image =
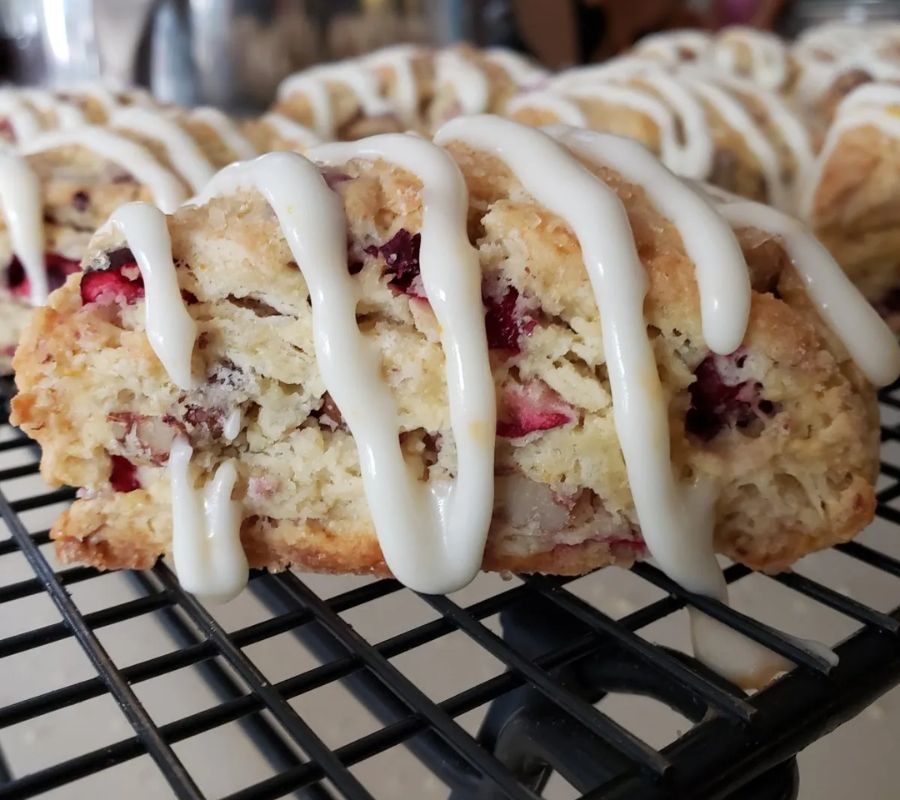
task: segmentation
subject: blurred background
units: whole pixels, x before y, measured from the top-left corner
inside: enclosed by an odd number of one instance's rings
[[[233,111],[253,111],[267,106],[281,77],[312,63],[343,58],[395,42],[443,44],[464,39],[479,45],[504,45],[527,52],[552,69],[602,59],[622,50],[647,33],[674,28],[699,27],[713,29],[728,24],[748,24],[790,35],[810,25],[834,19],[868,20],[900,17],[900,2],[889,0],[842,2],[829,0],[1,0],[0,5],[0,81],[30,84],[61,83],[94,79],[147,85],[159,99],[189,105],[205,102]]]

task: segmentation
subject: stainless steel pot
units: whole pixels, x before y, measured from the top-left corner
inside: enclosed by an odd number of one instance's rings
[[[462,38],[484,43],[504,40],[510,31],[510,3],[502,0],[273,0],[1,0],[0,5],[0,66],[7,79],[25,83],[58,83],[95,78],[148,85],[160,99],[186,104],[209,103],[231,110],[254,109],[268,104],[280,79],[292,71],[314,62],[344,57],[397,41],[444,43]]]

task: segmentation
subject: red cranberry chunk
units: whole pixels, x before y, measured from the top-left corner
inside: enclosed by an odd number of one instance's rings
[[[389,241],[382,245],[371,245],[363,249],[370,256],[382,256],[386,265],[384,273],[391,276],[387,284],[397,291],[421,299],[426,299],[421,283],[419,258],[421,235],[417,233],[413,235],[401,228]]]
[[[80,270],[80,262],[54,253],[50,253],[45,256],[45,266],[47,278],[48,290],[52,291],[62,286],[69,275]],[[19,297],[27,298],[31,291],[30,282],[21,263],[15,255],[6,270],[6,280],[7,286],[12,294]]]
[[[698,366],[694,373],[696,379],[689,388],[691,404],[686,417],[686,430],[704,441],[710,441],[725,429],[745,429],[761,418],[772,416],[777,410],[776,404],[762,397],[762,384],[755,381],[742,381],[735,373],[743,367],[747,355],[739,351],[729,356],[710,355]]]
[[[497,426],[497,435],[506,438],[519,438],[535,431],[549,430],[566,424],[573,421],[574,417],[573,409],[554,391],[542,381],[536,379],[524,384],[511,384],[504,388],[500,396]]]
[[[71,202],[76,211],[83,212],[90,206],[90,197],[87,192],[80,190],[73,193]]]
[[[508,287],[506,292],[499,298],[483,292],[483,298],[486,308],[485,322],[488,346],[492,349],[506,350],[516,354],[521,351],[521,339],[534,329],[536,322],[529,314],[520,310],[519,293],[514,287]]]
[[[136,262],[130,250],[123,248],[109,254],[109,267],[102,270],[88,271],[83,275],[81,285],[81,297],[83,304],[96,303],[102,305],[108,305],[121,301],[127,304],[131,304],[144,297],[144,287],[143,280]]]
[[[129,492],[140,488],[141,485],[137,475],[137,467],[124,457],[117,455],[111,455],[112,468],[110,479],[110,483],[115,492]]]

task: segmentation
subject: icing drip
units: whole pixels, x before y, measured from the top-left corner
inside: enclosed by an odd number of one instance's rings
[[[563,94],[552,90],[530,92],[515,97],[507,105],[506,110],[510,115],[525,110],[543,111],[551,113],[563,124],[578,127],[588,127],[588,121],[584,113],[576,101],[567,97]]]
[[[323,381],[353,435],[358,448],[366,496],[385,559],[399,579],[417,591],[448,592],[468,583],[479,568],[491,513],[493,484],[494,401],[482,317],[479,264],[466,235],[467,194],[461,174],[450,157],[421,138],[386,136],[365,140],[355,155],[378,157],[381,153],[422,170],[425,196],[421,259],[423,284],[443,326],[447,360],[452,427],[460,455],[458,480],[424,484],[410,475],[399,446],[396,405],[380,373],[380,363],[356,324],[357,287],[346,268],[346,229],[342,205],[313,165],[294,153],[276,153],[225,168],[209,184],[199,201],[242,188],[254,188],[262,194],[275,212],[286,240],[311,292],[316,353]],[[318,155],[324,158],[339,151],[323,149]]]
[[[674,65],[685,60],[684,51],[692,54],[695,59],[702,58],[710,48],[712,43],[712,37],[708,33],[697,30],[675,30],[645,36],[637,42],[634,49],[639,54],[652,56],[660,59],[667,64]]]
[[[392,70],[394,77],[394,93],[393,100],[394,110],[407,126],[415,126],[419,112],[419,94],[418,85],[413,67],[413,60],[423,51],[415,45],[397,45],[376,51],[365,58],[365,63],[372,68],[386,67]]]
[[[240,432],[242,424],[242,412],[239,407],[233,409],[227,416],[223,425],[222,432],[225,439],[230,442],[236,439]]]
[[[10,152],[0,152],[0,205],[9,235],[12,252],[19,258],[29,282],[31,303],[35,305],[43,305],[47,300],[48,288],[44,259],[43,205],[40,181],[24,157]]]
[[[486,60],[502,68],[514,83],[519,87],[527,87],[536,85],[548,77],[548,71],[536,65],[526,57],[512,50],[501,47],[492,47],[483,51],[483,55]]]
[[[656,206],[675,226],[679,232],[688,255],[695,264],[701,300],[701,315],[704,337],[712,351],[725,354],[738,349],[745,333],[750,307],[750,282],[745,260],[739,244],[730,227],[709,203],[689,186],[667,170],[639,143],[619,137],[557,126],[544,129],[579,158],[596,165],[611,168],[629,182],[642,187]]]
[[[177,575],[182,587],[204,601],[223,603],[235,597],[245,586],[249,574],[248,563],[240,540],[241,504],[231,499],[237,479],[236,460],[229,459],[219,465],[211,482],[201,489],[195,488],[196,475],[190,464],[192,449],[185,436],[178,436],[173,440],[168,462],[172,502],[172,554]]]
[[[884,109],[858,105],[854,103],[845,112],[839,115],[829,129],[822,148],[810,172],[806,178],[799,206],[800,216],[807,221],[813,221],[815,212],[814,205],[816,194],[826,166],[839,142],[847,132],[858,128],[871,127],[892,138],[900,139],[900,118]]]
[[[214,130],[219,138],[237,159],[253,158],[258,152],[249,141],[240,132],[232,120],[222,112],[217,109],[209,107],[200,107],[192,110],[190,114],[194,119],[205,124]]]
[[[22,89],[18,92],[26,101],[43,113],[51,113],[55,115],[57,127],[62,128],[73,128],[87,123],[83,113],[76,105],[63,101],[48,91],[36,89]]]
[[[731,74],[739,74],[737,48],[742,44],[748,49],[750,56],[750,79],[759,85],[769,89],[778,89],[786,82],[788,73],[788,59],[787,48],[780,38],[775,35],[751,28],[737,26],[725,29],[713,45],[712,56],[715,65]]]
[[[324,140],[334,136],[336,124],[328,85],[332,83],[344,85],[353,93],[363,113],[367,116],[379,116],[393,113],[390,105],[379,93],[378,83],[373,75],[360,62],[346,61],[312,68],[288,77],[279,87],[278,92],[279,99],[294,94],[305,94],[312,110],[314,131]]]
[[[163,144],[171,164],[186,180],[193,190],[200,190],[216,171],[193,137],[174,120],[157,111],[139,107],[129,107],[117,110],[111,117],[110,124],[115,127],[135,132],[156,140]]]
[[[720,88],[710,83],[694,77],[685,76],[682,79],[695,93],[716,110],[726,123],[731,128],[740,136],[757,161],[766,184],[768,199],[772,204],[780,208],[789,208],[791,204],[790,193],[783,179],[781,167],[776,150],[752,117],[740,103]]]
[[[735,226],[752,227],[774,234],[780,238],[793,265],[805,284],[806,291],[825,323],[843,343],[851,357],[872,384],[882,387],[892,382],[900,371],[900,347],[895,336],[873,308],[856,289],[825,247],[794,218],[761,204],[731,196],[719,206],[719,212]]]
[[[23,154],[33,154],[68,146],[78,146],[85,147],[99,156],[123,167],[150,190],[156,204],[165,212],[172,213],[187,196],[180,179],[157,161],[150,151],[124,136],[96,126],[85,126],[77,129],[46,132],[22,148]]]
[[[777,94],[758,87],[751,82],[735,78],[720,78],[716,81],[736,93],[746,95],[762,107],[771,123],[777,130],[782,140],[790,151],[795,164],[791,208],[796,208],[800,201],[797,195],[805,178],[813,168],[815,156],[808,130],[803,122]]]
[[[451,120],[436,133],[435,140],[443,145],[456,140],[501,159],[538,203],[565,220],[576,235],[598,305],[614,409],[614,421],[643,538],[653,556],[668,575],[689,590],[724,600],[728,593],[713,551],[712,511],[716,493],[707,485],[680,486],[671,465],[667,400],[662,389],[643,314],[647,277],[636,251],[628,217],[616,194],[546,134],[496,118],[481,116]],[[707,298],[702,307],[720,309],[724,326],[730,298]]]
[[[0,95],[0,116],[5,117],[11,128],[17,143],[27,142],[40,133],[42,127],[37,116],[28,105],[24,102],[24,98],[9,90],[4,90]]]
[[[438,53],[436,60],[436,82],[438,87],[450,85],[459,103],[462,114],[477,114],[487,110],[489,101],[489,84],[487,76],[481,68],[455,50],[449,49]]]
[[[320,143],[319,137],[309,128],[279,113],[269,112],[261,118],[278,136],[304,149]]]
[[[72,85],[65,85],[58,88],[67,95],[90,99],[97,103],[103,110],[107,116],[123,105],[115,94],[105,85],[95,82],[84,82]]]
[[[678,139],[675,117],[666,104],[650,93],[636,88],[609,84],[590,87],[574,87],[571,91],[574,97],[594,99],[624,106],[647,116],[656,124],[660,141],[660,157],[667,166],[681,174],[693,177],[692,170],[695,166],[689,153],[685,153]]]
[[[116,210],[104,226],[120,232],[135,257],[144,282],[145,298],[145,326],[148,340],[170,378],[179,388],[186,391],[192,388],[191,369],[191,358],[197,331],[196,324],[187,311],[183,302],[171,253],[171,242],[165,215],[158,209],[146,203],[129,203]]]
[[[353,158],[388,161],[414,174],[422,181],[421,275],[425,291],[439,324],[446,361],[446,375],[452,429],[458,457],[457,478],[453,484],[431,486],[429,500],[418,485],[409,488],[410,494],[419,493],[430,507],[422,520],[432,520],[432,529],[413,534],[413,520],[394,518],[397,508],[375,511],[376,504],[391,505],[379,487],[369,498],[380,542],[387,563],[399,580],[429,592],[443,592],[462,587],[474,577],[480,567],[493,507],[494,433],[496,425],[496,401],[488,353],[481,296],[481,273],[478,255],[469,243],[466,228],[468,197],[464,179],[450,155],[425,140],[401,135],[382,135],[358,142],[324,145],[314,149],[309,157],[331,165],[344,163]],[[374,418],[351,419],[339,398],[335,397],[353,433],[378,424]],[[395,456],[372,451],[375,463]],[[363,432],[363,441],[374,441],[371,432]],[[411,545],[418,537],[422,544]]]
[[[567,91],[601,91],[597,87],[598,81],[621,83],[626,82],[631,91],[643,91],[648,95],[654,94],[661,102],[665,102],[676,114],[683,130],[684,143],[672,148],[674,162],[668,162],[669,166],[685,177],[701,179],[707,177],[711,171],[714,157],[714,143],[705,109],[695,95],[681,81],[659,68],[658,64],[651,60],[631,57],[614,60],[604,65],[575,69],[562,74],[551,83],[552,88]]]

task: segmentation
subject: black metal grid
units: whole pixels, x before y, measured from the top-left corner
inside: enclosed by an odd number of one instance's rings
[[[66,787],[81,779],[149,755],[174,797],[207,797],[179,754],[179,745],[233,722],[268,763],[270,775],[233,789],[229,800],[283,797],[364,799],[374,796],[355,768],[403,746],[445,785],[451,798],[538,798],[554,771],[563,776],[576,795],[586,798],[790,798],[797,792],[796,752],[854,715],[900,680],[900,606],[882,612],[808,577],[791,573],[765,579],[829,608],[853,623],[850,635],[835,647],[841,663],[831,671],[821,657],[762,623],[709,599],[691,595],[649,565],[636,565],[632,574],[662,590],[662,597],[616,619],[579,598],[566,579],[527,578],[467,606],[445,596],[408,597],[431,608],[432,618],[372,644],[343,615],[407,590],[390,580],[375,581],[324,599],[295,574],[252,574],[250,589],[265,605],[265,618],[231,631],[182,589],[163,562],[149,572],[127,574],[137,597],[83,612],[66,587],[106,579],[89,567],[54,569],[46,530],[30,530],[25,513],[70,500],[68,488],[8,500],[7,486],[38,471],[38,452],[19,434],[3,424],[0,454],[15,450],[21,463],[0,469],[0,513],[9,535],[0,541],[0,557],[23,556],[34,575],[0,586],[0,617],[20,599],[47,595],[62,619],[0,639],[0,683],[5,659],[59,642],[76,640],[96,674],[0,706],[0,730],[48,719],[53,713],[97,698],[112,697],[132,728],[129,736],[23,774],[0,753],[0,798],[23,798]],[[654,644],[638,632],[688,605],[697,607],[794,661],[799,666],[760,693],[748,695],[721,680],[683,653]],[[397,667],[396,658],[456,633],[503,665],[498,673],[436,703]],[[292,702],[337,681],[377,719],[376,729],[332,747]],[[647,695],[671,707],[693,723],[690,729],[659,750],[604,712],[603,697],[618,692]],[[213,706],[159,724],[135,694],[141,684],[192,666],[217,698]],[[100,639],[102,629],[155,613],[177,646],[164,653],[119,667]],[[884,456],[878,516],[899,525],[900,465],[889,464],[893,443],[900,443],[900,387],[882,393],[882,407],[898,424],[883,427]],[[295,636],[320,663],[272,683],[247,650],[280,635]],[[900,579],[900,560],[870,545],[855,542],[836,547],[841,557]],[[736,564],[725,570],[730,583],[747,578],[751,571]],[[482,717],[474,736],[460,720],[476,709]],[[403,796],[418,797],[418,786],[405,786]],[[499,618],[501,634],[487,620]]]

